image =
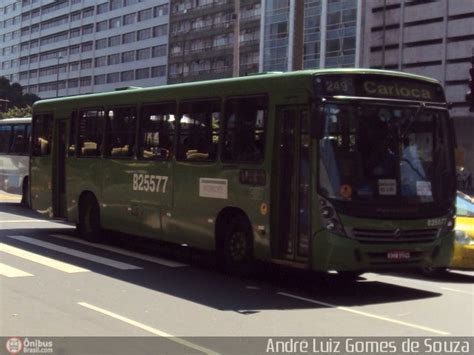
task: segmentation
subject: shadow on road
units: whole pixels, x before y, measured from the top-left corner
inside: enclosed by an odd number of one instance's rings
[[[321,302],[344,306],[380,304],[439,297],[440,293],[433,292],[376,281],[370,281],[362,277],[356,282],[347,282],[335,275],[329,274],[322,275],[263,264],[257,266],[255,276],[243,279],[226,275],[217,271],[211,255],[191,249],[115,233],[109,235],[107,244],[146,254],[182,261],[193,265],[189,267],[172,268],[117,254],[111,251],[104,250],[66,240],[54,238],[50,234],[62,234],[74,236],[74,230],[57,225],[56,229],[44,227],[40,229],[16,226],[9,229],[0,229],[0,242],[81,267],[103,275],[224,311],[233,311],[243,315],[251,315],[263,310],[316,309],[325,306],[276,295],[277,292],[285,292],[301,297],[307,297]],[[119,270],[100,264],[6,237],[10,235],[24,235],[58,245],[109,258],[134,264],[144,268],[139,270]],[[34,212],[16,205],[0,203],[0,211],[24,217],[43,218]]]

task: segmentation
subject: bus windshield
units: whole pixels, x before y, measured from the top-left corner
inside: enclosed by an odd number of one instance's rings
[[[334,102],[325,104],[323,108],[323,118],[325,125],[324,133],[319,145],[320,158],[319,187],[321,195],[335,200],[405,203],[445,202],[452,196],[450,177],[453,169],[452,144],[449,133],[448,115],[446,110],[437,108],[427,108],[423,106],[398,106],[372,103],[368,104]]]

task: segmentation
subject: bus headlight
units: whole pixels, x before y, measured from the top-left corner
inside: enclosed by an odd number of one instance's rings
[[[330,232],[344,236],[346,236],[344,229],[340,220],[334,208],[328,201],[321,197],[319,197],[320,207],[320,213],[323,226]]]

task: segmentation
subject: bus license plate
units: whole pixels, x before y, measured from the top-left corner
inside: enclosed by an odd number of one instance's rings
[[[387,259],[394,260],[406,260],[410,258],[410,252],[408,251],[389,251],[387,254]]]

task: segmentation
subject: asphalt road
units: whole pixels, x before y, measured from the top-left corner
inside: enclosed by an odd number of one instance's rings
[[[0,198],[0,336],[37,337],[116,337],[100,343],[106,347],[100,351],[98,345],[82,345],[87,338],[73,338],[77,351],[64,353],[164,353],[168,354],[237,353],[252,341],[249,337],[285,337],[392,336],[413,337],[474,336],[474,272],[452,271],[439,279],[428,279],[414,273],[400,274],[364,274],[356,283],[345,283],[334,274],[323,278],[282,269],[260,268],[259,274],[252,278],[241,279],[224,275],[215,269],[210,259],[189,249],[165,247],[126,236],[115,236],[106,244],[90,244],[76,237],[74,227],[64,222],[46,220],[34,212],[20,206],[15,196],[2,194]],[[157,339],[161,339],[156,352],[145,350],[148,339]],[[215,337],[233,337],[233,342]]]

